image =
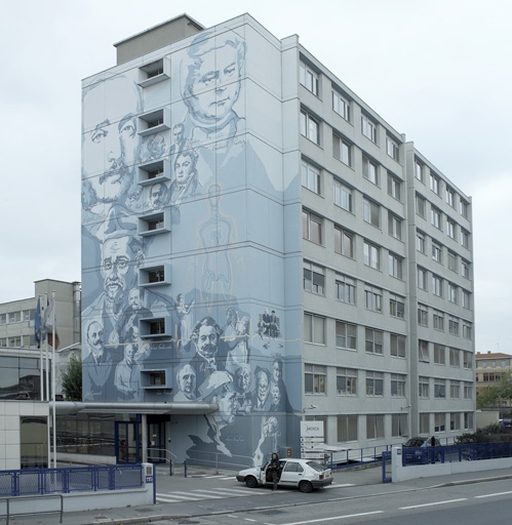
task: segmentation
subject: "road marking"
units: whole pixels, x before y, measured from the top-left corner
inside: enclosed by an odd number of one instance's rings
[[[508,491],[506,492],[494,493],[476,496],[475,497],[476,499],[483,498],[493,497],[512,494],[512,491]]]
[[[311,523],[315,523],[335,520],[340,519],[347,519],[356,517],[360,517],[379,514],[383,513],[385,511],[371,511],[373,512],[360,513],[348,515],[334,516],[332,517],[296,522],[285,523],[281,525],[301,525]]]
[[[415,505],[403,507],[399,507],[400,510],[407,510],[432,506],[442,505],[447,504],[464,501],[467,501],[467,498],[461,498],[457,499],[447,500],[423,504]]]

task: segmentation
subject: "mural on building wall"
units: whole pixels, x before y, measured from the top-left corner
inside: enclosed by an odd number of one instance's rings
[[[246,179],[276,197],[280,196],[279,185],[270,179],[262,159],[257,155],[245,133],[243,75],[247,49],[244,39],[230,30],[224,34],[200,33],[188,48],[173,55],[174,71],[170,82],[178,83],[182,100],[172,105],[172,120],[167,129],[154,134],[140,134],[143,123],[139,116],[153,110],[150,92],[138,87],[138,68],[115,76],[95,78],[83,91],[82,254],[83,276],[83,395],[84,401],[217,402],[219,410],[205,416],[176,418],[180,425],[180,438],[173,438],[173,451],[180,458],[205,458],[213,452],[228,458],[240,454],[261,465],[270,453],[287,444],[286,420],[300,404],[300,393],[285,386],[286,352],[279,305],[255,306],[247,297],[254,284],[247,273],[249,250],[226,249],[245,242],[245,233],[240,225],[247,209],[243,189]],[[159,177],[152,185],[141,179],[140,166],[162,159],[171,164],[171,178]],[[141,220],[149,221],[156,218],[147,231],[141,230]],[[168,213],[170,229],[164,227]]]

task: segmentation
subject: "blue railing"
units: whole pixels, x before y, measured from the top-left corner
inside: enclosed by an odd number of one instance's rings
[[[402,457],[402,462],[403,466],[433,463],[442,462],[440,463],[450,462],[473,461],[506,457],[512,457],[512,442],[500,442],[498,443],[470,444],[453,445],[433,447],[413,447],[403,448]]]
[[[46,469],[32,469],[0,471],[0,497],[5,497],[76,492],[85,491],[99,491],[118,490],[132,488],[138,488],[143,486],[143,465],[116,465],[114,466],[98,466]]]
[[[325,453],[325,463],[332,469],[341,469],[357,465],[381,462],[382,460],[383,454],[390,453],[392,445],[385,445],[356,449],[350,449],[342,451],[332,452]]]

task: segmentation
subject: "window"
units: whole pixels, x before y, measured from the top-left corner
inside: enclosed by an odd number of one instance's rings
[[[454,284],[450,282],[448,282],[448,300],[454,304],[458,304],[458,287]]]
[[[305,290],[321,295],[324,295],[325,281],[325,270],[322,268],[311,263],[305,263],[303,271],[303,286]]]
[[[377,139],[377,125],[372,121],[365,115],[361,115],[361,128],[362,134],[368,138],[375,143]]]
[[[305,364],[305,394],[326,394],[326,381],[327,377],[326,372],[326,367],[322,366],[309,364]]]
[[[303,238],[310,241],[314,242],[317,244],[322,244],[322,219],[316,215],[304,209],[302,214],[303,220]]]
[[[333,153],[334,157],[341,161],[345,164],[351,167],[352,161],[352,155],[351,157],[352,149],[352,145],[347,141],[343,139],[339,136],[333,132]]]
[[[357,350],[357,329],[356,325],[351,324],[340,321],[336,321],[336,347],[341,348],[353,350]]]
[[[420,413],[419,416],[419,432],[423,434],[430,434],[430,414],[428,413]]]
[[[469,249],[469,233],[461,228],[460,233],[460,237],[462,246]]]
[[[418,306],[418,321],[419,325],[424,326],[428,326],[428,307],[424,305],[420,304]]]
[[[419,379],[419,397],[422,398],[428,398],[429,396],[429,382],[430,382],[428,377],[420,376]]]
[[[391,374],[391,396],[398,397],[405,397],[405,391],[406,377],[401,374]]]
[[[450,187],[446,186],[446,194],[445,192],[446,199],[446,203],[453,208],[455,203],[455,193]]]
[[[363,176],[375,185],[379,185],[378,172],[378,164],[371,160],[367,157],[363,155]]]
[[[383,396],[383,378],[384,376],[382,372],[366,371],[366,395],[373,396]]]
[[[367,435],[367,439],[375,439],[384,437],[384,415],[367,415],[366,418]]]
[[[401,181],[396,177],[388,172],[388,178],[387,176],[388,186],[388,195],[401,202]]]
[[[388,135],[386,138],[386,151],[388,155],[389,156],[398,162],[399,160],[399,143],[390,137]]]
[[[463,327],[462,334],[465,339],[472,340],[472,325],[466,324],[464,322]]]
[[[432,242],[432,256],[433,260],[439,263],[442,263],[442,247],[438,244],[434,242]]]
[[[152,85],[163,81],[169,78],[168,69],[168,62],[164,63],[164,59],[161,59],[156,61],[139,68],[144,74],[144,78],[137,83],[143,88],[145,88]]]
[[[336,298],[344,303],[351,304],[355,305],[356,287],[356,280],[342,275],[337,275],[335,283],[336,285]]]
[[[405,319],[405,298],[398,296],[394,294],[390,294],[389,308],[391,316],[401,319]]]
[[[457,272],[457,256],[454,252],[448,251],[448,269],[454,272]]]
[[[392,414],[392,437],[402,437],[408,435],[407,422],[407,414]]]
[[[363,219],[367,222],[371,224],[376,227],[380,227],[380,206],[375,203],[367,198],[363,198]]]
[[[315,167],[309,163],[303,160],[301,165],[302,175],[302,186],[317,194],[320,194],[320,170]]]
[[[435,432],[445,432],[446,413],[435,413],[434,416],[434,428]]]
[[[390,334],[390,355],[396,357],[405,358],[405,344],[406,340],[405,336],[397,334]]]
[[[380,271],[380,249],[374,245],[366,241],[364,243],[364,264],[373,268]]]
[[[151,318],[149,319],[142,319],[139,321],[140,325],[140,336],[144,338],[150,338],[158,336],[167,336],[165,319],[161,318]]]
[[[352,189],[343,184],[335,179],[333,183],[333,200],[336,205],[348,211],[352,212]]]
[[[451,380],[450,383],[450,398],[453,399],[459,399],[460,397],[460,382]]]
[[[434,397],[437,398],[446,398],[446,380],[437,378],[434,381]]]
[[[337,435],[338,442],[357,441],[358,437],[358,415],[337,415]]]
[[[300,120],[301,128],[301,134],[313,142],[319,145],[320,143],[320,135],[319,130],[320,128],[319,121],[317,120],[304,110],[301,110]]]
[[[434,344],[434,363],[436,364],[445,365],[445,349],[444,345]]]
[[[444,331],[444,315],[442,312],[438,311],[435,310],[433,314],[433,325],[434,329],[441,331]]]
[[[431,221],[432,225],[438,229],[441,229],[441,212],[436,208],[432,206],[431,207]]]
[[[470,292],[467,291],[462,289],[462,304],[463,308],[468,309],[468,310],[471,309],[471,296]]]
[[[7,324],[7,314],[3,313],[5,314],[0,314],[0,325],[4,325]]]
[[[433,173],[431,171],[430,178],[430,187],[433,192],[437,195],[440,195],[440,186],[441,186],[439,177]]]
[[[472,399],[473,397],[473,387],[472,383],[464,382],[464,399]]]
[[[459,203],[460,211],[461,215],[466,218],[468,218],[469,212],[469,204],[465,201],[462,199],[460,199],[460,205]]]
[[[388,257],[389,265],[389,275],[394,277],[398,279],[402,279],[403,277],[402,268],[402,264],[403,260],[400,256],[390,253]]]
[[[464,415],[464,430],[473,430],[474,425],[473,422],[473,413],[471,412],[465,412]]]
[[[423,340],[419,340],[418,346],[419,360],[420,362],[424,362],[428,363],[430,362],[429,351],[429,347],[428,342]]]
[[[307,89],[315,95],[318,96],[319,79],[318,75],[311,67],[307,65],[303,62],[300,62],[300,83]]]
[[[365,289],[365,305],[366,309],[381,313],[382,313],[382,290],[375,287],[367,286]]]
[[[432,277],[432,290],[433,294],[439,297],[443,297],[442,283],[442,279],[438,276],[433,274]]]
[[[304,315],[304,337],[305,341],[318,344],[325,344],[325,318],[306,313]]]
[[[446,232],[449,237],[455,240],[456,238],[456,226],[454,222],[452,220],[448,219],[447,218],[446,225]]]
[[[22,345],[22,340],[21,336],[15,336],[13,337],[9,337],[8,340],[8,346],[11,347],[21,347]]]
[[[157,266],[141,268],[139,271],[139,282],[140,286],[145,287],[151,287],[161,285],[166,285],[170,284],[169,276],[170,272],[170,268],[166,264]]]
[[[459,320],[456,318],[452,318],[452,316],[449,320],[449,333],[452,335],[459,335]]]
[[[382,355],[383,351],[383,332],[379,330],[369,329],[371,328],[365,328],[365,348],[366,352]]]
[[[334,248],[336,252],[346,256],[352,258],[354,254],[353,238],[353,234],[335,226],[334,229]]]
[[[160,213],[154,213],[150,215],[144,216],[139,217],[139,235],[143,236],[147,236],[161,234],[170,231],[170,217],[168,217],[166,213],[162,212]]]
[[[7,347],[7,338],[3,337],[5,338],[0,338],[0,347]]]
[[[416,231],[416,247],[417,251],[418,251],[425,254],[426,252],[426,236],[422,232]]]
[[[424,268],[418,267],[417,270],[418,284],[418,288],[425,290],[427,290],[427,272]]]
[[[458,413],[450,413],[450,430],[453,431],[460,430],[460,414]]]
[[[471,353],[467,351],[463,351],[463,368],[466,369],[472,369],[473,357]]]
[[[469,279],[470,279],[470,263],[467,261],[463,259],[461,261],[461,273],[464,278]]]
[[[418,194],[416,194],[416,200],[415,198],[416,204],[416,214],[425,219],[426,217],[426,201],[423,197]]]
[[[388,233],[393,237],[399,240],[403,239],[402,238],[402,222],[399,218],[392,214],[393,213],[388,212]]]
[[[424,165],[417,159],[415,159],[414,164],[414,168],[415,176],[419,181],[424,182]]]
[[[337,368],[337,393],[340,395],[357,395],[357,380],[358,374],[357,370],[344,368]]]
[[[453,366],[457,368],[460,368],[460,351],[455,348],[450,348],[450,366]]]
[[[332,104],[333,110],[344,118],[345,120],[350,121],[350,103],[348,99],[343,96],[337,91],[333,89],[332,94]]]

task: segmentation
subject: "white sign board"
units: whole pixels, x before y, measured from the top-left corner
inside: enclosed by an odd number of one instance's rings
[[[324,421],[301,421],[301,437],[311,438],[314,437],[319,437],[324,438]]]

